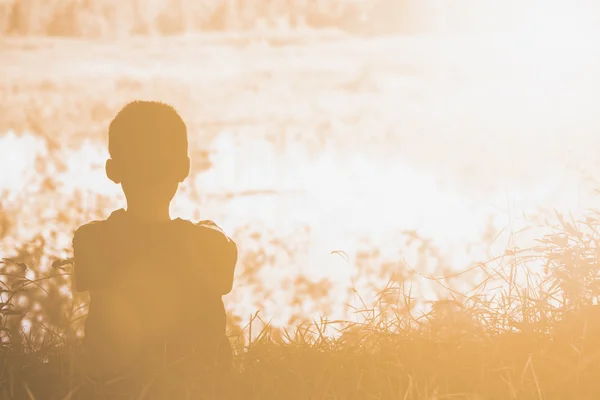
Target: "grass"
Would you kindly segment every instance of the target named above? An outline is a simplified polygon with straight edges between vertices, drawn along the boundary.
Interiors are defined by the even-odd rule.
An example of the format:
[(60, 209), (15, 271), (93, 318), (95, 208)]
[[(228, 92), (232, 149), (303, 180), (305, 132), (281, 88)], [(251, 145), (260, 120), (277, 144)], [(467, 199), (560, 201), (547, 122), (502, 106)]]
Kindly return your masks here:
[[(361, 323), (322, 320), (298, 325), (293, 331), (271, 327), (256, 314), (250, 324), (231, 336), (236, 354), (231, 372), (196, 371), (184, 382), (168, 368), (157, 373), (159, 380), (138, 389), (126, 387), (125, 398), (144, 398), (144, 392), (157, 398), (168, 398), (167, 391), (175, 398), (277, 399), (281, 398), (300, 399), (534, 399), (595, 398), (600, 392), (597, 383), (600, 327), (597, 302), (598, 256), (598, 214), (591, 213), (584, 221), (570, 221), (558, 215), (559, 224), (540, 239), (537, 247), (516, 251), (508, 250), (503, 263), (485, 265), (488, 276), (476, 290), (461, 300), (437, 301), (429, 313), (421, 315), (412, 308), (411, 291), (392, 284), (380, 292), (378, 300), (356, 311), (364, 317)], [(47, 342), (38, 344), (9, 322), (17, 313), (13, 301), (28, 285), (40, 283), (26, 280), (9, 281), (8, 266), (16, 270), (25, 267), (5, 261), (3, 292), (7, 296), (0, 312), (7, 335), (1, 353), (0, 391), (5, 398), (47, 398), (96, 399), (122, 389), (117, 382), (97, 382), (86, 377), (76, 339), (68, 334), (69, 327), (54, 336), (44, 329)], [(342, 334), (332, 338), (324, 333), (328, 325), (340, 330)], [(540, 275), (531, 266), (541, 259), (547, 270)], [(251, 341), (243, 340), (254, 328), (261, 332)], [(523, 283), (516, 280), (517, 272), (526, 274)], [(385, 301), (391, 293), (396, 296), (396, 302)], [(493, 292), (488, 287), (506, 282)]]

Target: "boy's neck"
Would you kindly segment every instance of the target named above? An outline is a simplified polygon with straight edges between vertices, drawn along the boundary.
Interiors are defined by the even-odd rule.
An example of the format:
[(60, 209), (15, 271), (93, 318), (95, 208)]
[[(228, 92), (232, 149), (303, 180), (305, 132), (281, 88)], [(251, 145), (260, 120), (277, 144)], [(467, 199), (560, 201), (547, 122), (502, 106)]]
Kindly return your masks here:
[(126, 211), (128, 215), (139, 222), (150, 223), (166, 222), (171, 221), (169, 206), (162, 208), (158, 209), (154, 208), (151, 209), (147, 207), (128, 205)]

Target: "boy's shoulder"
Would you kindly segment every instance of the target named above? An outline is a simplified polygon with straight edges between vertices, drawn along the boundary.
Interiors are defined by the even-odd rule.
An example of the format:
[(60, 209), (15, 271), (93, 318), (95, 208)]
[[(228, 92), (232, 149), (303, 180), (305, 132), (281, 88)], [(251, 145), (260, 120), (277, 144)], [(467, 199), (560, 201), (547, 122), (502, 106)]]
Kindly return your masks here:
[[(211, 220), (203, 220), (195, 222), (185, 219), (178, 218), (173, 220), (170, 225), (169, 230), (174, 229), (175, 231), (170, 233), (178, 236), (182, 235), (192, 239), (214, 241), (220, 241), (233, 242), (224, 231), (224, 230)], [(119, 210), (112, 213), (107, 219), (91, 221), (79, 227), (75, 232), (75, 238), (80, 238), (93, 239), (91, 238), (110, 235), (126, 229), (127, 221), (123, 210)]]
[(218, 241), (233, 242), (224, 231), (224, 230), (211, 220), (204, 220), (197, 222), (193, 222), (189, 220), (181, 219), (174, 220), (181, 226), (182, 232), (192, 238), (211, 242)]
[(95, 236), (100, 235), (106, 232), (107, 224), (108, 220), (94, 220), (78, 227), (74, 233), (74, 239), (87, 238)]
[(179, 220), (181, 221), (189, 226), (189, 229), (196, 230), (194, 231), (210, 234), (226, 234), (214, 221), (210, 220), (204, 220), (197, 222), (193, 222), (189, 220), (181, 219)]
[(94, 220), (80, 226), (75, 230), (74, 239), (81, 238), (86, 238), (109, 235), (117, 228), (122, 227), (125, 214), (125, 210), (121, 209), (112, 212), (108, 218), (101, 220)]

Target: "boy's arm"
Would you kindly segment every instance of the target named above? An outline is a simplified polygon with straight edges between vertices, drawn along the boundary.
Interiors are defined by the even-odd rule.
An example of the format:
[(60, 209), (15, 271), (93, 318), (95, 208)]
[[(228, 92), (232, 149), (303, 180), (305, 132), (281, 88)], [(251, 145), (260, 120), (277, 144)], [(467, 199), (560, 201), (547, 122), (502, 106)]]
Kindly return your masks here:
[(200, 221), (195, 225), (202, 228), (202, 240), (206, 247), (206, 253), (208, 257), (208, 269), (205, 276), (210, 278), (209, 285), (214, 287), (221, 295), (227, 295), (232, 289), (235, 269), (238, 257), (238, 252), (236, 243), (230, 238), (212, 221)]
[(74, 276), (74, 289), (81, 292), (93, 289), (97, 283), (97, 272), (94, 267), (95, 263), (95, 255), (99, 253), (92, 248), (97, 244), (93, 237), (93, 223), (79, 227), (76, 231), (73, 238)]

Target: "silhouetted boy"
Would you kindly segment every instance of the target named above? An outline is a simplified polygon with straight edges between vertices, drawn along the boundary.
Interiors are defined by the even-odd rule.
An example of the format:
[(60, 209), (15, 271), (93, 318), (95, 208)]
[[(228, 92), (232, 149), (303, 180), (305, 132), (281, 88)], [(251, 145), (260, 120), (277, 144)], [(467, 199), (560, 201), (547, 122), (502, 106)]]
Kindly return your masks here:
[(109, 179), (121, 185), (127, 200), (127, 208), (113, 212), (108, 219), (89, 223), (80, 227), (75, 233), (73, 241), (75, 265), (75, 290), (90, 292), (90, 307), (85, 326), (84, 347), (94, 371), (105, 375), (169, 364), (190, 357), (208, 363), (229, 363), (232, 352), (225, 334), (226, 317), (222, 297), (232, 290), (234, 269), (237, 261), (237, 246), (214, 223), (207, 221), (196, 223), (170, 217), (169, 207), (179, 185), (188, 175), (190, 167), (186, 125), (174, 109), (164, 103), (136, 101), (124, 106), (109, 126), (109, 159), (106, 163), (106, 173)]

